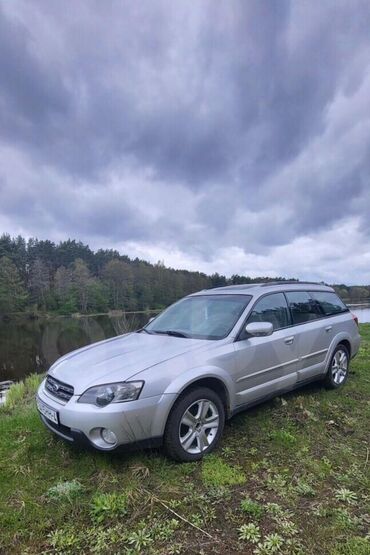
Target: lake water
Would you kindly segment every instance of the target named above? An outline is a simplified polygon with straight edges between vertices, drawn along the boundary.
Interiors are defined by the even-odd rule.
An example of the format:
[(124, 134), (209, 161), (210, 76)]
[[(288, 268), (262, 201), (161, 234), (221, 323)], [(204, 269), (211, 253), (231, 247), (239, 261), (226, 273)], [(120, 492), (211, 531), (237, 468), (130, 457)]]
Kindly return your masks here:
[[(146, 323), (152, 314), (134, 313), (121, 317), (100, 316), (75, 318), (65, 317), (35, 320), (23, 319), (12, 320), (8, 322), (0, 321), (0, 382), (8, 380), (17, 381), (34, 372), (44, 372), (62, 355), (82, 346), (140, 328)], [(358, 317), (361, 323), (370, 322), (370, 306), (357, 306), (351, 305), (351, 309)]]
[(120, 317), (100, 316), (76, 318), (66, 317), (33, 320), (27, 319), (19, 319), (6, 322), (0, 320), (0, 382), (8, 380), (17, 381), (34, 372), (44, 372), (61, 356), (70, 351), (88, 344), (125, 333), (139, 328), (146, 324), (152, 314), (135, 313)]
[(358, 305), (349, 305), (350, 308), (353, 313), (357, 316), (360, 323), (369, 323), (370, 321), (370, 306)]

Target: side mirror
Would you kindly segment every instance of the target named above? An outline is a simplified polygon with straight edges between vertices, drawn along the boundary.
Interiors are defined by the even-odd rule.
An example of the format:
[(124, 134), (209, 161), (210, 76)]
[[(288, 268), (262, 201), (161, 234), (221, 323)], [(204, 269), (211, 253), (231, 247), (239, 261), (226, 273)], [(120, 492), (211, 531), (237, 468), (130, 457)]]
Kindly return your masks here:
[(268, 336), (272, 334), (273, 332), (273, 324), (269, 322), (253, 322), (246, 325), (245, 330), (248, 335), (258, 337)]

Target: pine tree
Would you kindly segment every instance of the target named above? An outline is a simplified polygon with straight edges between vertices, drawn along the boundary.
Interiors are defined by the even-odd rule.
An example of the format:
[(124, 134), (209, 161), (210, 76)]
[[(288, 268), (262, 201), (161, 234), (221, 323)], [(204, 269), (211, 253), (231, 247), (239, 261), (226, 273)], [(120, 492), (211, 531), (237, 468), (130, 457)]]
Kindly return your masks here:
[(114, 309), (122, 309), (127, 308), (127, 303), (132, 293), (132, 289), (133, 277), (131, 268), (128, 264), (118, 259), (115, 259), (108, 262), (103, 269), (102, 275), (108, 286), (112, 303)]
[(46, 295), (50, 288), (50, 282), (49, 269), (45, 262), (43, 262), (40, 258), (36, 258), (33, 263), (30, 269), (29, 286), (32, 296), (32, 300), (39, 306), (46, 308)]
[(91, 282), (91, 278), (89, 268), (82, 259), (78, 258), (74, 261), (72, 276), (74, 288), (76, 292), (79, 306), (80, 310), (84, 313), (87, 312), (88, 305), (89, 299), (89, 291), (88, 286)]
[(19, 311), (23, 309), (26, 303), (27, 297), (27, 293), (18, 271), (14, 263), (7, 257), (4, 256), (0, 260), (0, 313), (9, 313)]

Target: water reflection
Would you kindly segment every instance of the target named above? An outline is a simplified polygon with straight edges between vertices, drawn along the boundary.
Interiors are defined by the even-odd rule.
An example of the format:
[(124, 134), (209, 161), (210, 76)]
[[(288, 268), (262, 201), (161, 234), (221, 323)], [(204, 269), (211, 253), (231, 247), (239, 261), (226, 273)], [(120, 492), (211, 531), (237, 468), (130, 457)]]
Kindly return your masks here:
[(111, 317), (107, 316), (72, 318), (39, 319), (35, 320), (23, 319), (12, 320), (8, 322), (0, 321), (0, 382), (7, 380), (17, 381), (32, 373), (46, 371), (54, 361), (64, 354), (73, 350), (91, 343), (115, 336), (137, 329), (146, 323), (151, 315), (140, 313)]

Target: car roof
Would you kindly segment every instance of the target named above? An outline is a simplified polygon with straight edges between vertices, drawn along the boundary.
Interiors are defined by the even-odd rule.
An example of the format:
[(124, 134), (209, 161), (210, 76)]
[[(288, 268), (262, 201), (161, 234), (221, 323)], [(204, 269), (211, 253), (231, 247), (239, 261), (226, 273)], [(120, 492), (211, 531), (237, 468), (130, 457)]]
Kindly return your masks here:
[(291, 281), (285, 280), (287, 281), (275, 281), (258, 283), (224, 286), (202, 290), (190, 296), (203, 295), (237, 294), (254, 295), (261, 295), (269, 292), (288, 291), (319, 291), (334, 292), (333, 288), (322, 283), (310, 282), (303, 282)]

